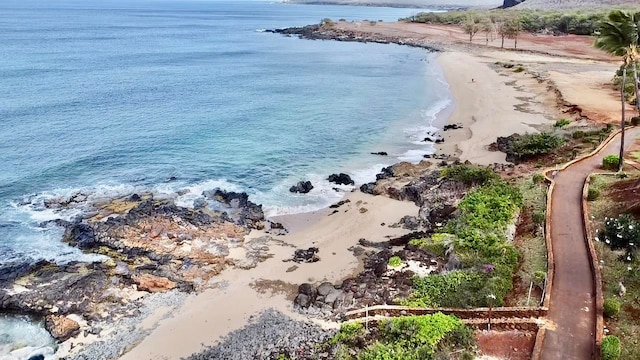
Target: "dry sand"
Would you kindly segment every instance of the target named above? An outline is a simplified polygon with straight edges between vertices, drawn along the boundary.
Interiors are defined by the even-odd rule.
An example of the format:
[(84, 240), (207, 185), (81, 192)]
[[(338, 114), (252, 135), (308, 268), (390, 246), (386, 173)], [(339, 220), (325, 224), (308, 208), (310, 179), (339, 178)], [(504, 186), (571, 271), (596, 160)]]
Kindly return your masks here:
[[(498, 51), (495, 46), (466, 48), (459, 43), (460, 32), (450, 27), (434, 27), (430, 30), (401, 24), (380, 24), (376, 26), (347, 25), (371, 31), (418, 36), (428, 36), (446, 44), (449, 51), (440, 55), (439, 60), (455, 99), (455, 107), (448, 123), (463, 123), (464, 129), (448, 131), (438, 153), (457, 153), (461, 159), (483, 164), (504, 161), (504, 154), (488, 151), (487, 147), (499, 136), (535, 131), (539, 125), (551, 123), (560, 117), (564, 108), (556, 106), (557, 98), (551, 86), (559, 88), (566, 99), (584, 109), (583, 114), (600, 114), (598, 119), (614, 118), (615, 95), (606, 83), (607, 74), (612, 74), (616, 67), (610, 58), (588, 47), (589, 39), (571, 38), (569, 42), (546, 42), (542, 39), (525, 36), (518, 42), (521, 47), (531, 46), (533, 52)], [(331, 215), (329, 210), (280, 218), (293, 232), (270, 243), (271, 258), (250, 270), (230, 269), (216, 279), (218, 287), (193, 296), (170, 318), (162, 320), (151, 334), (124, 356), (123, 360), (176, 359), (197, 352), (205, 345), (215, 344), (221, 336), (244, 325), (249, 318), (269, 306), (298, 317), (291, 310), (291, 297), (299, 283), (329, 281), (337, 283), (354, 272), (360, 264), (348, 248), (357, 244), (359, 238), (375, 241), (385, 240), (387, 236), (400, 236), (408, 231), (381, 226), (396, 222), (405, 215), (417, 215), (418, 208), (413, 203), (396, 201), (382, 196), (375, 197), (356, 192), (347, 195), (350, 203), (339, 208), (339, 212)], [(312, 246), (319, 247), (321, 261), (309, 265), (281, 261), (291, 257), (295, 248), (306, 248)], [(518, 73), (495, 65), (496, 61), (522, 64), (526, 71)], [(255, 231), (250, 237), (264, 235)]]

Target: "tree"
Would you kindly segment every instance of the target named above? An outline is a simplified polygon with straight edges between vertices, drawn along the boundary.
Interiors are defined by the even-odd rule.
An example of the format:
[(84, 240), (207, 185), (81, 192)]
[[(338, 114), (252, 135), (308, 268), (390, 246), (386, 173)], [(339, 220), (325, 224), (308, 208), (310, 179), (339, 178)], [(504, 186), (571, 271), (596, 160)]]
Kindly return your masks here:
[[(491, 18), (484, 18), (481, 22), (481, 26), (482, 30), (485, 34), (486, 40), (486, 44), (488, 45), (490, 35), (492, 35), (494, 30), (494, 25)], [(491, 39), (493, 42), (493, 37)]]
[(507, 37), (511, 39), (514, 39), (514, 49), (517, 49), (517, 38), (522, 29), (522, 27), (520, 19), (517, 15), (507, 20), (506, 25)]
[[(640, 34), (640, 12), (632, 14), (621, 10), (614, 10), (607, 15), (607, 20), (602, 22), (599, 33), (594, 44), (595, 47), (605, 51), (614, 56), (621, 56), (623, 61), (622, 68), (621, 101), (622, 116), (621, 123), (621, 141), (618, 170), (621, 171), (623, 167), (623, 160), (625, 128), (625, 112), (626, 104), (624, 91), (626, 80), (627, 69), (630, 64), (633, 64), (635, 69), (638, 56), (638, 50)], [(636, 73), (634, 79), (637, 89), (638, 78)], [(636, 99), (638, 96), (638, 91), (636, 91)]]
[(471, 15), (473, 16), (468, 16), (466, 20), (463, 24), (463, 29), (466, 34), (469, 34), (469, 41), (472, 42), (473, 38), (477, 32), (479, 32), (482, 28), (480, 21), (480, 19), (476, 16)]

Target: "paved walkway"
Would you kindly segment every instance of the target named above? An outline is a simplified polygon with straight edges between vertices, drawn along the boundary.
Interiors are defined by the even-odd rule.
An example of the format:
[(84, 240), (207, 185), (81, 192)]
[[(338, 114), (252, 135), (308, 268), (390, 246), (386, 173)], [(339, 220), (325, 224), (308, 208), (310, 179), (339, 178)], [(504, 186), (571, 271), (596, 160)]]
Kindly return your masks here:
[[(582, 190), (586, 177), (594, 171), (599, 170), (603, 156), (619, 153), (620, 139), (619, 134), (594, 157), (576, 163), (557, 173), (555, 180), (556, 184), (552, 195), (551, 224), (551, 237), (555, 260), (555, 272), (548, 315), (550, 322), (543, 345), (542, 359), (557, 360), (586, 360), (592, 358), (595, 340), (595, 290), (593, 286), (593, 276), (590, 265), (581, 213)], [(626, 131), (625, 147), (629, 146), (640, 133), (640, 129), (633, 128)]]

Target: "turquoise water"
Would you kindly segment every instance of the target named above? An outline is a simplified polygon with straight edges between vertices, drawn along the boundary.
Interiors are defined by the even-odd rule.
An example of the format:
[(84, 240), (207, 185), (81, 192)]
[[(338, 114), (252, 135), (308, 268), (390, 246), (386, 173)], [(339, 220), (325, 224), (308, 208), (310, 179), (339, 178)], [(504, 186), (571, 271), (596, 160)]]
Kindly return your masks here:
[[(43, 207), (44, 200), (81, 191), (95, 198), (147, 191), (175, 198), (182, 205), (190, 206), (203, 190), (215, 188), (248, 192), (252, 201), (263, 204), (268, 215), (301, 212), (321, 208), (341, 198), (323, 178), (334, 172), (348, 172), (360, 183), (372, 180), (380, 167), (402, 160), (416, 161), (433, 149), (419, 141), (432, 125), (436, 114), (450, 103), (449, 91), (430, 54), (423, 50), (391, 45), (311, 41), (262, 32), (266, 29), (316, 23), (325, 18), (355, 20), (370, 19), (390, 21), (417, 12), (409, 9), (333, 6), (308, 6), (266, 2), (169, 0), (45, 1), (3, 0), (0, 4), (0, 256), (0, 264), (15, 260), (46, 259), (60, 262), (93, 258), (60, 243), (60, 229), (37, 227), (42, 220), (73, 217), (79, 210), (57, 212)], [(307, 196), (288, 193), (289, 186), (309, 178), (317, 187)], [(375, 151), (389, 151), (389, 158), (369, 155)], [(176, 196), (179, 189), (191, 190), (186, 195)]]

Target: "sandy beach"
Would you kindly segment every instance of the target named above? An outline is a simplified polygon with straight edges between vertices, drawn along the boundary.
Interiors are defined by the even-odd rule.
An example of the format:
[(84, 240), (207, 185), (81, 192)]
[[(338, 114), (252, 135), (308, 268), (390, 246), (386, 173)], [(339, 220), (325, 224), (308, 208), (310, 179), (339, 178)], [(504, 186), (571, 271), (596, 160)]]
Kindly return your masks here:
[[(180, 309), (164, 320), (159, 320), (151, 334), (120, 358), (124, 360), (155, 359), (177, 359), (202, 350), (203, 346), (213, 345), (224, 335), (243, 326), (250, 317), (267, 308), (275, 308), (295, 318), (304, 318), (292, 310), (292, 298), (299, 283), (305, 282), (318, 283), (324, 281), (336, 283), (353, 274), (361, 264), (349, 249), (362, 238), (375, 242), (406, 234), (408, 230), (387, 227), (406, 215), (417, 216), (418, 209), (413, 203), (393, 200), (384, 196), (370, 196), (355, 190), (344, 197), (350, 201), (332, 214), (333, 209), (278, 218), (292, 232), (283, 236), (274, 236), (269, 245), (270, 259), (249, 270), (233, 269), (225, 271), (215, 280), (216, 286), (196, 295), (191, 295)], [(458, 156), (461, 160), (480, 164), (505, 163), (505, 154), (489, 151), (488, 147), (499, 136), (539, 131), (540, 126), (551, 124), (563, 117), (578, 120), (608, 121), (607, 117), (616, 103), (615, 95), (608, 83), (607, 74), (612, 74), (616, 67), (609, 59), (594, 52), (586, 41), (573, 42), (570, 51), (555, 48), (543, 39), (523, 40), (519, 43), (522, 48), (532, 47), (528, 52), (499, 51), (495, 45), (469, 48), (455, 41), (446, 41), (447, 50), (437, 57), (455, 100), (454, 108), (448, 123), (461, 124), (464, 128), (443, 132), (445, 141), (436, 153)], [(311, 247), (319, 247), (320, 262), (298, 264), (283, 261), (291, 258), (294, 250)], [(415, 36), (420, 31), (413, 29), (402, 29), (403, 24), (358, 28)], [(423, 36), (439, 37), (445, 29), (435, 26), (432, 32), (425, 31)], [(568, 104), (579, 106), (580, 112), (566, 113)], [(246, 240), (266, 235), (262, 231), (253, 231)], [(496, 62), (511, 64), (524, 70), (515, 72), (513, 67), (505, 67)], [(572, 55), (582, 50), (579, 60)], [(337, 326), (326, 322), (324, 326)]]

